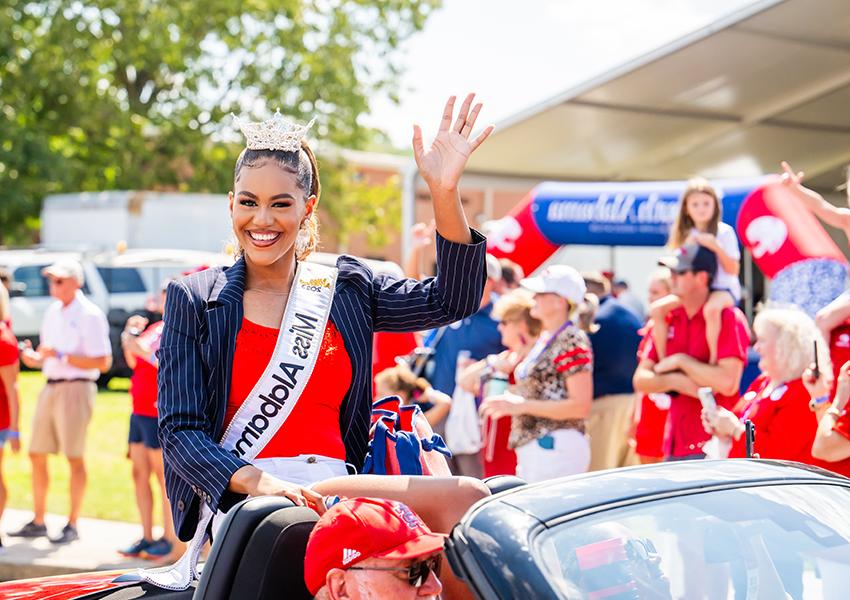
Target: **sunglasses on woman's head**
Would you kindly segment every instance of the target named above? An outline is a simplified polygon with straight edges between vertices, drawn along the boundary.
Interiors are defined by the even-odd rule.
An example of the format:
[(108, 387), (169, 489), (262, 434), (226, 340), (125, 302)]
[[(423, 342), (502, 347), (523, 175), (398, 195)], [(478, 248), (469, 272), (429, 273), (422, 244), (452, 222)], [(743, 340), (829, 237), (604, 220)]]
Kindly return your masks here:
[(409, 567), (405, 568), (375, 567), (349, 567), (349, 570), (362, 570), (367, 571), (371, 570), (380, 571), (387, 571), (406, 572), (408, 582), (413, 588), (418, 588), (425, 584), (432, 572), (439, 577), (441, 562), (441, 555), (437, 555), (424, 560), (412, 563)]

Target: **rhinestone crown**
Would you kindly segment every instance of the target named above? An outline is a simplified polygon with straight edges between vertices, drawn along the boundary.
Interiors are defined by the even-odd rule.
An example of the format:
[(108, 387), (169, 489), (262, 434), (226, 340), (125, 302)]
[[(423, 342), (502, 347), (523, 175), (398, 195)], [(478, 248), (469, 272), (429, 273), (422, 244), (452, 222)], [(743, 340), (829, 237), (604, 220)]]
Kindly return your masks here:
[(236, 122), (246, 139), (246, 147), (251, 150), (266, 150), (292, 152), (297, 152), (301, 147), (301, 141), (305, 136), (308, 130), (313, 126), (315, 119), (311, 120), (307, 125), (300, 125), (294, 122), (285, 120), (278, 110), (271, 119), (259, 122), (246, 122), (233, 115)]

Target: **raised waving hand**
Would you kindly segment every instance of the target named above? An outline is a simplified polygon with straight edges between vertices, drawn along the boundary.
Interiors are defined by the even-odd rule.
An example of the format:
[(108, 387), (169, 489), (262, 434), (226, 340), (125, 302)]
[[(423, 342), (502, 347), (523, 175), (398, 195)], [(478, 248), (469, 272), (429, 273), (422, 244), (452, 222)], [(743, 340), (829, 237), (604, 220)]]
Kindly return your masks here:
[(462, 173), (470, 156), (492, 132), (494, 128), (490, 125), (474, 138), (470, 139), (478, 116), (483, 105), (477, 102), (473, 107), (475, 94), (471, 93), (464, 100), (453, 123), (456, 96), (451, 96), (446, 103), (438, 132), (429, 148), (424, 148), (421, 127), (414, 125), (413, 147), (415, 159), (422, 177), (432, 191), (455, 191)]

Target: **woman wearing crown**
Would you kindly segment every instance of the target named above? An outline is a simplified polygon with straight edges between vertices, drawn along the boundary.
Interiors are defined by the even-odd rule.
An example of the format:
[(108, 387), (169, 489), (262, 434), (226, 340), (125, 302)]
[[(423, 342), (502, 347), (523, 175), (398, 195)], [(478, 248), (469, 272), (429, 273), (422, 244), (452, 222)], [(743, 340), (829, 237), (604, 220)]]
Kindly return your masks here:
[(209, 269), (170, 284), (159, 357), (159, 416), (167, 487), (179, 538), (201, 538), (211, 513), (225, 511), (244, 496), (276, 495), (323, 510), (323, 495), (378, 496), (405, 501), (435, 529), (447, 532), (469, 505), (488, 492), (481, 482), (465, 478), (346, 476), (362, 466), (367, 452), (371, 401), (371, 352), (373, 331), (416, 331), (453, 322), (477, 311), (485, 279), (485, 239), (468, 226), (459, 198), (458, 183), (470, 154), (492, 133), (492, 126), (469, 139), (481, 107), (470, 93), (453, 121), (455, 97), (447, 102), (436, 138), (426, 150), (419, 127), (414, 125), (413, 150), (420, 173), (431, 193), (438, 234), (438, 276), (423, 282), (374, 274), (359, 260), (343, 255), (332, 269), (304, 261), (318, 242), (316, 208), (321, 191), (315, 157), (303, 137), (308, 129), (285, 122), (278, 116), (263, 123), (240, 124), (248, 143), (235, 164), (234, 186), (228, 200), (240, 257), (232, 267)]

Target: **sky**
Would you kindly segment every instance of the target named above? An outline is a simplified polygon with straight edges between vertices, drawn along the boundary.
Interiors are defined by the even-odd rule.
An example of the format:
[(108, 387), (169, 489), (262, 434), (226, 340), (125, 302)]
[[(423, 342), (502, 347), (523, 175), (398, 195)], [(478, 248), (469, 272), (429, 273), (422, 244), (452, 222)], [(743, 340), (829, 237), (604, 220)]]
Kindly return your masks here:
[(495, 0), (444, 0), (444, 7), (431, 16), (422, 32), (413, 36), (402, 45), (404, 73), (400, 83), (401, 105), (394, 105), (385, 98), (373, 98), (371, 112), (363, 121), (387, 132), (394, 146), (409, 149), (413, 122), (421, 124), (427, 139), (436, 130), (445, 100), (452, 94), (462, 96), (474, 90), (484, 105), (478, 125), (495, 123), (556, 95), (578, 84), (751, 4), (753, 0)]

